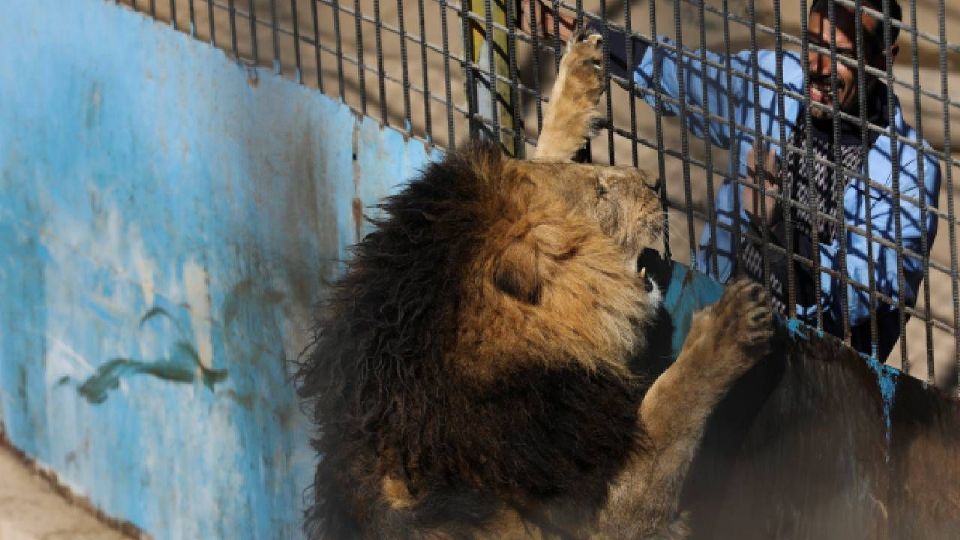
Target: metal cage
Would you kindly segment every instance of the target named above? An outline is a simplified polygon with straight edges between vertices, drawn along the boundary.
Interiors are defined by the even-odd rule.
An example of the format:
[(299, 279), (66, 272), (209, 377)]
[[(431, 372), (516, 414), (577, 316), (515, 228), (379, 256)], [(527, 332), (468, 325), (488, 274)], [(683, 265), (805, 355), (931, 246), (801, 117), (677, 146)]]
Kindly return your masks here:
[[(589, 148), (590, 159), (602, 163), (630, 163), (660, 174), (663, 204), (670, 214), (663, 247), (673, 259), (690, 264), (696, 259), (699, 231), (725, 229), (742, 241), (754, 233), (718, 219), (717, 192), (724, 183), (754, 190), (754, 184), (736, 174), (729, 163), (741, 157), (709, 137), (694, 137), (698, 124), (714, 123), (750, 136), (755, 144), (779, 148), (781, 161), (795, 154), (807, 167), (817, 163), (846, 182), (860, 182), (866, 194), (891, 199), (892, 234), (875, 231), (870, 219), (878, 214), (867, 208), (863, 228), (851, 224), (842, 203), (832, 212), (782, 194), (772, 194), (784, 209), (786, 246), (772, 242), (765, 227), (759, 232), (764, 280), (770, 275), (770, 256), (785, 258), (787, 315), (796, 315), (797, 270), (810, 272), (818, 296), (824, 279), (838, 282), (840, 314), (834, 333), (849, 341), (858, 327), (869, 339), (866, 354), (876, 354), (880, 341), (899, 335), (888, 362), (905, 372), (957, 392), (960, 369), (960, 299), (953, 176), (960, 161), (952, 152), (950, 121), (960, 118), (960, 102), (949, 89), (960, 85), (960, 39), (960, 10), (944, 0), (904, 0), (901, 21), (893, 20), (895, 0), (752, 0), (562, 1), (471, 0), (122, 0), (118, 1), (223, 49), (246, 66), (265, 66), (338, 99), (357, 110), (428, 144), (451, 148), (470, 136), (497, 137), (509, 153), (522, 157), (534, 146), (543, 118), (543, 106), (561, 55), (559, 17), (545, 27), (543, 14), (551, 11), (602, 33), (644, 37), (655, 52), (678, 58), (678, 87), (672, 94), (607, 72), (607, 91), (603, 101), (608, 123)], [(877, 134), (890, 139), (890, 182), (878, 182), (866, 171), (846, 168), (841, 160), (815, 155), (809, 143), (797, 148), (786, 132), (785, 100), (802, 104), (799, 121), (811, 126), (811, 109), (828, 108), (835, 134), (843, 121), (856, 128), (865, 148)], [(857, 73), (859, 115), (813, 103), (809, 87), (784, 85), (784, 58), (799, 58), (806, 74), (812, 53), (831, 60), (830, 85), (836, 95), (839, 68)], [(706, 95), (710, 84), (729, 84), (747, 80), (752, 93), (772, 92), (779, 129), (762, 129), (757, 106), (753, 118), (733, 118), (731, 103), (700, 103), (690, 95)], [(792, 209), (806, 210), (816, 223), (832, 223), (838, 228), (835, 266), (796, 252), (790, 238)], [(809, 39), (810, 4), (816, 4), (836, 29), (838, 14), (851, 9), (857, 20), (854, 50), (838, 46), (836, 31), (825, 41)], [(939, 167), (940, 191), (929, 197), (902, 188), (899, 153), (916, 154), (921, 178), (925, 167)], [(887, 125), (866, 119), (866, 76), (887, 86)], [(864, 61), (871, 38), (889, 45), (897, 33), (900, 54), (882, 70)], [(867, 239), (866, 272), (855, 275), (848, 267), (850, 244)], [(920, 215), (919, 236), (905, 240), (902, 208), (910, 207)], [(903, 137), (892, 128), (895, 104), (920, 138)], [(849, 294), (862, 298), (869, 308), (863, 321), (851, 321)], [(769, 51), (774, 59), (773, 77), (758, 76), (759, 57)], [(923, 283), (911, 298), (906, 267), (918, 267)], [(807, 322), (825, 330), (823, 307), (817, 301)], [(713, 79), (684, 76), (690, 65), (712, 70)], [(873, 249), (893, 255), (882, 276)], [(628, 39), (626, 61), (632, 67), (639, 53)], [(863, 25), (865, 16), (878, 21), (868, 36)], [(893, 312), (896, 321), (885, 326), (877, 319)], [(938, 222), (936, 238), (926, 224), (931, 217)], [(760, 206), (766, 205), (766, 188), (760, 183)], [(730, 60), (739, 53), (747, 70)], [(878, 198), (863, 196), (868, 207)]]

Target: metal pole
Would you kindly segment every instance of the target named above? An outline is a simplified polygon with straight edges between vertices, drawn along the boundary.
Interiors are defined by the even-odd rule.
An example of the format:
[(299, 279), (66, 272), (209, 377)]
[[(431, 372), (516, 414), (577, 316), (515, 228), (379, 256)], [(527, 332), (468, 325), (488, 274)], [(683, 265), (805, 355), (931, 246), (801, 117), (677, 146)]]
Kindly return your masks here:
[(508, 34), (495, 28), (495, 24), (506, 27), (507, 15), (503, 2), (508, 0), (484, 0), (482, 8), (478, 10), (474, 1), (466, 1), (470, 21), (470, 40), (472, 47), (470, 61), (476, 72), (472, 83), (468, 80), (467, 85), (473, 84), (473, 89), (468, 88), (468, 95), (474, 95), (476, 102), (478, 119), (477, 126), (485, 136), (499, 141), (502, 146), (516, 155), (518, 150), (514, 144), (513, 102), (510, 84), (499, 79), (510, 77)]

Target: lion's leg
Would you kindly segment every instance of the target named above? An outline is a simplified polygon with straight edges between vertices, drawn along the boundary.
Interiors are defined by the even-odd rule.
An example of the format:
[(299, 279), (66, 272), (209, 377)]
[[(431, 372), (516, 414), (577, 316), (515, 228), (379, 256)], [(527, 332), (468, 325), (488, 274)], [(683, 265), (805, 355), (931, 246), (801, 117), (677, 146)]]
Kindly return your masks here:
[(597, 107), (604, 85), (602, 74), (602, 37), (596, 34), (585, 36), (578, 34), (570, 39), (560, 65), (552, 96), (547, 108), (534, 159), (548, 161), (569, 161), (584, 144), (602, 115)]
[[(678, 499), (686, 473), (702, 436), (707, 418), (734, 381), (765, 355), (772, 332), (772, 317), (765, 291), (760, 284), (744, 281), (731, 284), (719, 302), (695, 315), (690, 333), (676, 362), (658, 378), (648, 391), (640, 407), (640, 417), (648, 437), (649, 449), (639, 453), (630, 467), (623, 472), (611, 489), (608, 505), (601, 516), (601, 530), (605, 536), (630, 537), (667, 534), (676, 516)], [(656, 524), (652, 530), (642, 530), (637, 527)]]

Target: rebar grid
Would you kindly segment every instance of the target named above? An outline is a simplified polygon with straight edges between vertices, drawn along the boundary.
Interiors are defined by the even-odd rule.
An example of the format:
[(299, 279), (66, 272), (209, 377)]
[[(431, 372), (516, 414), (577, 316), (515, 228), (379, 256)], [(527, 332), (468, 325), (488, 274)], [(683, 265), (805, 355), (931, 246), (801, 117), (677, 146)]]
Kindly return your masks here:
[[(543, 120), (543, 108), (562, 50), (557, 17), (543, 29), (535, 3), (608, 34), (618, 32), (646, 37), (651, 46), (640, 51), (627, 39), (626, 62), (632, 67), (646, 55), (670, 55), (677, 60), (677, 92), (674, 96), (607, 72), (607, 93), (601, 106), (608, 118), (604, 136), (592, 142), (592, 159), (601, 163), (630, 162), (669, 179), (661, 184), (661, 202), (670, 215), (664, 235), (664, 252), (686, 263), (696, 260), (701, 226), (709, 228), (709, 267), (717, 268), (718, 232), (732, 233), (735, 253), (744, 239), (752, 239), (740, 221), (740, 198), (735, 196), (732, 222), (719, 221), (715, 200), (722, 182), (736, 190), (751, 189), (751, 181), (731, 172), (732, 146), (690, 136), (690, 123), (721, 126), (727, 131), (779, 149), (783, 158), (797, 153), (808, 169), (825, 165), (864, 191), (864, 227), (850, 222), (841, 203), (833, 214), (819, 211), (815, 200), (797, 201), (786, 195), (791, 188), (769, 193), (759, 184), (761, 212), (771, 194), (788, 222), (786, 248), (775, 244), (762, 232), (764, 276), (769, 274), (769, 256), (777, 255), (797, 264), (787, 264), (788, 315), (795, 315), (798, 267), (811, 270), (818, 298), (822, 280), (835, 280), (838, 296), (862, 295), (870, 305), (866, 325), (874, 356), (881, 337), (879, 310), (893, 307), (901, 337), (893, 353), (900, 368), (945, 387), (960, 388), (960, 291), (953, 176), (960, 159), (951, 148), (951, 119), (960, 117), (960, 99), (950, 94), (951, 77), (960, 75), (960, 37), (949, 24), (960, 12), (937, 0), (935, 29), (920, 25), (917, 0), (903, 0), (903, 21), (890, 21), (891, 0), (804, 0), (797, 5), (779, 0), (664, 0), (632, 3), (622, 1), (406, 0), (117, 0), (223, 50), (243, 64), (267, 67), (300, 83), (317, 88), (354, 109), (425, 143), (450, 148), (471, 136), (496, 136), (510, 153), (521, 157), (532, 149)], [(786, 101), (803, 104), (797, 123), (811, 128), (813, 114), (826, 111), (838, 136), (841, 122), (857, 124), (864, 151), (861, 171), (840, 166), (839, 154), (826, 158), (816, 155), (810, 145), (793, 146), (786, 128)], [(818, 53), (831, 62), (830, 86), (836, 96), (840, 67), (857, 72), (858, 99), (851, 110), (814, 102), (806, 85), (799, 89), (784, 84), (784, 54), (794, 50), (806, 72), (810, 55)], [(833, 223), (837, 229), (837, 264), (831, 268), (795, 252), (790, 217), (794, 208), (807, 210), (817, 223)], [(824, 3), (833, 29), (839, 9), (853, 9), (856, 15), (855, 55), (838, 54), (835, 30), (825, 44), (808, 41), (808, 11), (817, 1)], [(741, 119), (730, 114), (739, 98), (729, 93), (714, 105), (697, 103), (690, 94), (706, 94), (714, 84), (749, 87), (754, 102), (766, 91), (774, 94), (776, 129), (763, 131), (758, 111)], [(904, 245), (901, 212), (892, 212), (893, 234), (886, 236), (874, 230), (874, 206), (881, 196), (893, 200), (895, 207), (916, 207), (923, 222), (929, 216), (940, 221), (935, 239), (923, 225), (913, 247)], [(915, 304), (881, 290), (875, 254), (890, 249), (896, 256), (894, 292), (906, 289), (905, 262), (920, 261), (923, 289), (914, 291)], [(918, 182), (934, 162), (942, 177), (940, 204), (932, 204), (922, 191), (901, 192), (901, 152), (919, 153)], [(879, 67), (865, 63), (869, 36), (862, 30), (865, 16), (882, 21), (882, 38), (900, 29), (898, 62)], [(876, 136), (889, 137), (892, 161), (889, 182), (872, 178), (867, 148)], [(889, 87), (886, 122), (867, 121), (866, 77), (878, 78)], [(851, 240), (866, 239), (866, 275), (852, 277), (846, 266)], [(931, 146), (894, 130), (894, 108), (899, 104), (905, 119)], [(759, 79), (759, 53), (772, 49), (776, 58), (774, 75)], [(846, 298), (840, 301), (840, 337), (850, 339), (853, 330)], [(689, 77), (690, 66), (715, 73), (715, 79)], [(741, 70), (731, 57), (746, 50), (749, 69)], [(818, 303), (812, 324), (824, 329), (823, 309)], [(658, 62), (651, 73), (656, 81), (662, 76)], [(666, 33), (670, 41), (652, 39)]]

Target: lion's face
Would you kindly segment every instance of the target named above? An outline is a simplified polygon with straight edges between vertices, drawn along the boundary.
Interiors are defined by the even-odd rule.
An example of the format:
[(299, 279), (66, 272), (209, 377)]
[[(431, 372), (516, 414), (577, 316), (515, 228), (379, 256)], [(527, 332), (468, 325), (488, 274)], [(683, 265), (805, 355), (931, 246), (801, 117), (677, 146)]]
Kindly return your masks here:
[(663, 216), (658, 196), (654, 190), (656, 183), (639, 170), (631, 168), (599, 168), (591, 166), (568, 165), (546, 167), (546, 171), (535, 173), (539, 189), (556, 192), (577, 212), (596, 222), (603, 233), (615, 241), (622, 250), (630, 268), (635, 270), (637, 258), (644, 248), (653, 247), (662, 230)]
[(498, 357), (490, 348), (544, 351), (544, 358), (574, 357), (583, 364), (618, 363), (644, 346), (643, 328), (654, 318), (661, 296), (649, 280), (637, 272), (637, 258), (644, 248), (655, 247), (664, 220), (659, 200), (644, 174), (635, 169), (603, 167), (565, 163), (546, 163), (509, 160), (488, 177), (489, 195), (481, 198), (487, 225), (472, 274), (486, 278), (468, 283), (466, 315), (461, 325), (460, 346), (479, 347), (485, 359)]

